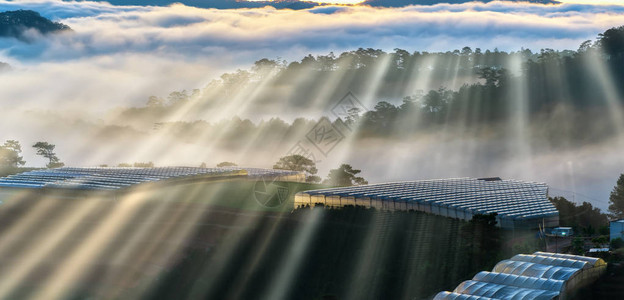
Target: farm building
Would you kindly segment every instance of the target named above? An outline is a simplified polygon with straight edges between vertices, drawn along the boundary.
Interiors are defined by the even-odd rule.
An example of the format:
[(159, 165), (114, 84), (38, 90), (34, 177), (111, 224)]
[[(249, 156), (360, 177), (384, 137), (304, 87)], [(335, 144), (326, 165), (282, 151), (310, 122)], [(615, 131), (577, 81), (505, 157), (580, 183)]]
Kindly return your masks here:
[(300, 192), (295, 195), (295, 207), (314, 206), (320, 204), (331, 207), (338, 207), (350, 205), (369, 207), (386, 210), (415, 210), (465, 220), (469, 220), (476, 214), (496, 213), (498, 225), (504, 228), (523, 228), (554, 227), (559, 225), (559, 214), (554, 206), (548, 199), (548, 188), (546, 184), (489, 178), (478, 179), (468, 178), (459, 178), (385, 183), (359, 186), (324, 189)]
[(620, 220), (611, 221), (610, 224), (610, 240), (613, 240), (618, 238), (623, 239), (624, 239), (624, 219)]
[(119, 190), (149, 183), (172, 183), (206, 181), (229, 179), (233, 178), (248, 179), (254, 179), (265, 178), (273, 180), (292, 181), (305, 181), (305, 175), (300, 172), (281, 170), (253, 168), (238, 168), (234, 167), (220, 168), (172, 167), (138, 168), (111, 168), (107, 167), (91, 168), (80, 168), (64, 167), (64, 168), (36, 170), (0, 178), (0, 188), (18, 188), (41, 189), (70, 190)]
[(543, 252), (536, 252), (531, 255), (520, 254), (498, 263), (491, 272), (484, 271), (476, 274), (473, 279), (462, 282), (451, 292), (446, 291), (438, 293), (433, 300), (460, 299), (558, 299), (563, 300), (573, 298), (578, 290), (595, 282), (606, 270), (606, 262), (599, 258)]

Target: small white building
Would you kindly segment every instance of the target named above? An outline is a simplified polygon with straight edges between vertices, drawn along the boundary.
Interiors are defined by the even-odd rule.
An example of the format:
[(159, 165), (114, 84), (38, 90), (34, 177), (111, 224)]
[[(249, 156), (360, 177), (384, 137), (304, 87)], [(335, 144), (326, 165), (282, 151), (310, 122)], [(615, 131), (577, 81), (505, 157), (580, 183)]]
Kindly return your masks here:
[(565, 237), (572, 236), (574, 233), (572, 227), (556, 227), (551, 230), (551, 234), (555, 236)]

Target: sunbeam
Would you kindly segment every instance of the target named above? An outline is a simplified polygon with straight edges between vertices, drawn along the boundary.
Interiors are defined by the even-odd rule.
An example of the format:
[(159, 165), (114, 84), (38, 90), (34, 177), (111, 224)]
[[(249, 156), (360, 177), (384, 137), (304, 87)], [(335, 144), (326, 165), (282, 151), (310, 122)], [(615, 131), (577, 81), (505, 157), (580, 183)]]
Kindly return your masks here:
[(364, 299), (541, 298), (624, 299), (624, 287), (620, 289), (624, 224), (624, 79), (624, 5), (615, 1), (410, 1), (396, 0), (276, 1), (112, 0), (106, 1), (0, 0), (0, 299)]

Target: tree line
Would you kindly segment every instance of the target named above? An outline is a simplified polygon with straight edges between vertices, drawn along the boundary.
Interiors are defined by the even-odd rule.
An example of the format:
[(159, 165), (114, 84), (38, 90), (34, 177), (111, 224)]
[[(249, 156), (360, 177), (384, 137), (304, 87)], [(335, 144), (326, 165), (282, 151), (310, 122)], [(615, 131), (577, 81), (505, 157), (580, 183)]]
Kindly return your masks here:
[[(16, 169), (25, 165), (26, 163), (22, 156), (22, 147), (19, 141), (15, 140), (7, 140), (4, 144), (0, 146), (0, 170), (5, 170)], [(36, 150), (36, 154), (47, 159), (49, 163), (45, 164), (47, 168), (54, 168), (63, 167), (64, 163), (60, 161), (55, 151), (56, 145), (41, 141), (31, 145)]]
[[(403, 137), (444, 127), (474, 130), (488, 128), (507, 133), (514, 133), (515, 127), (522, 120), (529, 130), (540, 130), (529, 136), (550, 139), (557, 145), (604, 141), (618, 131), (606, 116), (613, 114), (613, 106), (624, 106), (624, 67), (624, 26), (610, 29), (598, 35), (597, 41), (584, 41), (576, 51), (557, 51), (547, 48), (535, 53), (526, 48), (516, 52), (492, 51), (465, 47), (460, 50), (432, 53), (396, 49), (391, 54), (378, 49), (359, 49), (342, 53), (304, 57), (301, 61), (290, 62), (267, 59), (258, 60), (250, 69), (224, 74), (201, 89), (173, 92), (164, 98), (151, 96), (145, 106), (129, 108), (120, 113), (118, 122), (153, 122), (160, 128), (166, 128), (172, 136), (192, 140), (202, 132), (220, 130), (228, 132), (220, 138), (227, 144), (237, 144), (257, 135), (284, 136), (315, 125), (315, 120), (299, 118), (288, 124), (277, 116), (259, 123), (237, 117), (216, 122), (210, 120), (184, 121), (164, 121), (165, 117), (187, 105), (195, 107), (194, 111), (226, 105), (247, 89), (255, 92), (248, 104), (255, 111), (267, 110), (277, 104), (304, 110), (322, 105), (327, 113), (348, 90), (364, 96), (370, 85), (371, 74), (382, 72), (377, 90), (372, 97), (377, 101), (370, 109), (355, 108), (333, 122), (338, 123), (357, 123), (357, 138), (375, 137), (382, 138)], [(414, 90), (413, 84), (421, 79), (439, 87), (428, 90)], [(314, 98), (329, 84), (336, 84), (335, 90), (322, 99)], [(531, 124), (549, 124), (530, 129)], [(326, 78), (337, 78), (338, 82), (328, 82)], [(460, 83), (457, 88), (452, 86), (452, 82)], [(280, 92), (291, 89), (289, 93)]]

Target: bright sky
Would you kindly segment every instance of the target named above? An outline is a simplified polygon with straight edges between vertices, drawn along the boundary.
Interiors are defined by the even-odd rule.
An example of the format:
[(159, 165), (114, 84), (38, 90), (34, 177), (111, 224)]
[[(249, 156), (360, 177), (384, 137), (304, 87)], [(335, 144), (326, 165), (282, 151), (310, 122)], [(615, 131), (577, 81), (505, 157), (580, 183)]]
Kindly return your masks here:
[[(592, 4), (620, 4), (624, 5), (624, 0), (558, 0), (559, 2), (566, 3), (571, 3)], [(350, 4), (354, 4), (359, 3), (364, 1), (362, 0), (312, 0), (313, 2), (324, 3)]]
[(359, 3), (365, 1), (363, 0), (329, 0), (325, 1), (321, 0), (312, 0), (314, 2), (323, 3), (327, 3), (346, 4), (354, 4)]
[(624, 5), (624, 0), (558, 0), (559, 2), (566, 3), (572, 3), (591, 4), (620, 4)]
[[(624, 4), (624, 0), (558, 0), (559, 2), (566, 3), (573, 3), (594, 4)], [(363, 2), (363, 0), (312, 0), (313, 2), (324, 3), (328, 3), (349, 4), (353, 4)]]
[[(624, 0), (558, 0), (559, 2), (566, 3), (592, 4), (617, 4), (624, 5)], [(342, 4), (355, 4), (363, 2), (365, 0), (309, 0), (309, 1), (321, 3)], [(264, 1), (262, 0), (249, 0), (252, 1)]]

